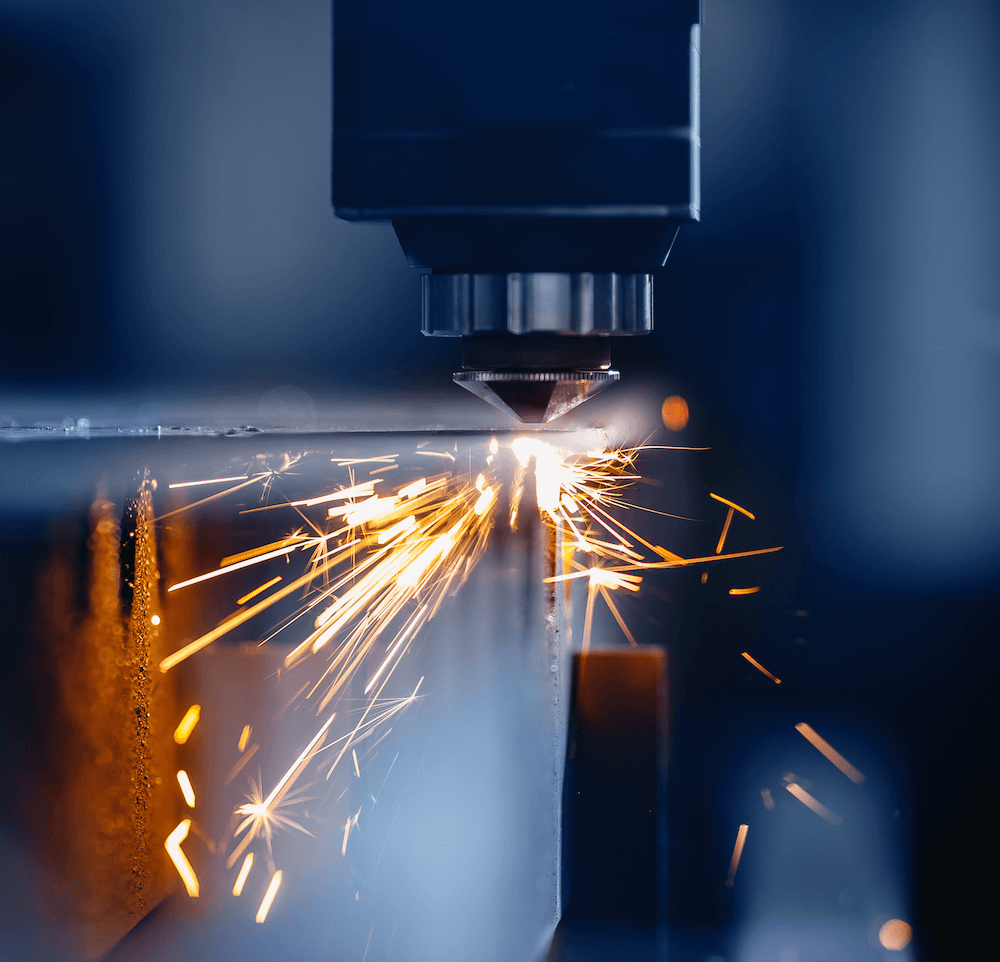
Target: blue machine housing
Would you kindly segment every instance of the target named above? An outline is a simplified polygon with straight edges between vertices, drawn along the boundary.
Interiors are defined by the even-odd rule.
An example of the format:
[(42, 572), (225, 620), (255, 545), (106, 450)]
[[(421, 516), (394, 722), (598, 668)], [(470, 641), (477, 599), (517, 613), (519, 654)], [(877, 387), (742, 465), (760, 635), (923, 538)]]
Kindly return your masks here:
[(432, 0), (419, 4), (389, 0), (336, 0), (334, 7), (334, 83), (333, 202), (337, 216), (350, 220), (392, 222), (410, 265), (443, 273), (568, 272), (650, 272), (664, 263), (678, 224), (699, 219), (698, 99), (700, 4), (697, 0), (509, 0), (503, 4)]

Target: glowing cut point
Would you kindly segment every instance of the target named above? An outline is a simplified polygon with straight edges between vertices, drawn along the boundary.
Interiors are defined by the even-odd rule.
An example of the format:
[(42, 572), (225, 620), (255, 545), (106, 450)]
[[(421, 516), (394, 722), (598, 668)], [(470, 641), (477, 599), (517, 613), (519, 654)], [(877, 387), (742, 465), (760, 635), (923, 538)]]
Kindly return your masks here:
[(558, 510), (561, 496), (561, 485), (563, 473), (563, 461), (558, 451), (549, 444), (534, 438), (520, 437), (513, 441), (511, 447), (521, 467), (527, 467), (531, 458), (535, 457), (536, 498), (539, 509), (553, 514)]
[(272, 877), (266, 892), (255, 917), (256, 923), (263, 923), (266, 919), (270, 909), (281, 883), (282, 877), (282, 870), (277, 870)]
[(177, 744), (185, 744), (199, 720), (200, 716), (200, 705), (195, 704), (189, 707), (187, 711), (176, 728), (173, 735), (174, 739)]
[(498, 451), (498, 443), (497, 438), (493, 437), (490, 442), (489, 449), (490, 453), (495, 455)]
[(164, 842), (164, 846), (185, 886), (188, 895), (193, 898), (198, 897), (200, 889), (198, 880), (193, 868), (180, 847), (181, 843), (186, 839), (191, 825), (191, 819), (187, 818), (181, 821)]
[(178, 771), (176, 777), (187, 805), (190, 809), (195, 807), (195, 797), (194, 790), (186, 771), (182, 769)]
[(252, 867), (255, 855), (251, 852), (247, 854), (233, 887), (232, 892), (234, 897), (239, 897), (242, 893), (244, 887)]

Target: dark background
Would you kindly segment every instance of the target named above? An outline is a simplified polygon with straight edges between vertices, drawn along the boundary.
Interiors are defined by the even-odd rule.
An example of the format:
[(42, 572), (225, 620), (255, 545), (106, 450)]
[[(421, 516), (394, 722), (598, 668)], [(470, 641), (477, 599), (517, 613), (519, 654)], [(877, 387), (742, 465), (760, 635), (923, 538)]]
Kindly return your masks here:
[[(829, 717), (831, 729), (867, 731), (902, 801), (903, 903), (917, 927), (917, 959), (971, 958), (977, 954), (997, 848), (998, 655), (1000, 544), (1000, 8), (988, 0), (845, 0), (836, 4), (787, 0), (706, 0), (702, 36), (702, 224), (684, 229), (656, 283), (656, 333), (617, 347), (615, 361), (626, 379), (659, 378), (677, 386), (759, 483), (788, 506), (796, 546), (775, 605), (763, 610), (759, 649), (777, 659), (794, 636), (808, 634), (800, 691), (777, 708), (741, 678), (726, 692), (762, 719), (758, 727), (705, 726), (713, 699), (690, 696), (677, 733), (700, 728), (706, 757), (763, 742), (768, 713)], [(41, 398), (61, 398), (73, 417), (102, 396), (141, 412), (176, 394), (259, 398), (290, 385), (317, 398), (400, 390), (437, 395), (455, 367), (454, 346), (419, 335), (419, 280), (407, 267), (390, 228), (337, 222), (329, 208), (330, 16), (328, 0), (137, 3), (121, 0), (29, 3), (1, 0), (0, 34), (0, 426)], [(721, 898), (681, 898), (674, 911), (710, 929), (731, 916)], [(791, 625), (787, 611), (809, 610), (810, 632)], [(708, 613), (703, 630), (719, 630), (722, 616)]]

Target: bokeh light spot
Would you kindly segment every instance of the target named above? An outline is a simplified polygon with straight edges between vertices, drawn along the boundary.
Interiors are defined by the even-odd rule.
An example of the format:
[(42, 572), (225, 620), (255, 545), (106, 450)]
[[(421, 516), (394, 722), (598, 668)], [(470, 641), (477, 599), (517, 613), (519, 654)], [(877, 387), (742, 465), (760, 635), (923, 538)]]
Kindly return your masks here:
[(879, 931), (879, 941), (884, 948), (894, 951), (901, 951), (909, 945), (912, 935), (912, 929), (909, 924), (899, 919), (891, 919), (882, 925)]
[(667, 398), (663, 403), (661, 409), (661, 415), (664, 425), (670, 430), (676, 432), (683, 430), (687, 425), (689, 418), (689, 406), (683, 397), (675, 395)]

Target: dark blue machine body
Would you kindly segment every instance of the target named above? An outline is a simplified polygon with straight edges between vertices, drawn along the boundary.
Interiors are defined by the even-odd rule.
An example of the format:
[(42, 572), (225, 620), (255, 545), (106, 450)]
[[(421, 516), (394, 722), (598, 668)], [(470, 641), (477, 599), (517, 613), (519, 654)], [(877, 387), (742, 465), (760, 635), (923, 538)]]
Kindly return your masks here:
[(334, 7), (334, 126), (333, 201), (337, 215), (348, 220), (391, 220), (410, 264), (437, 272), (584, 271), (648, 272), (662, 265), (678, 224), (699, 219), (698, 58), (700, 6), (698, 0), (509, 0), (503, 4), (434, 0), (419, 4), (391, 0), (336, 0)]

